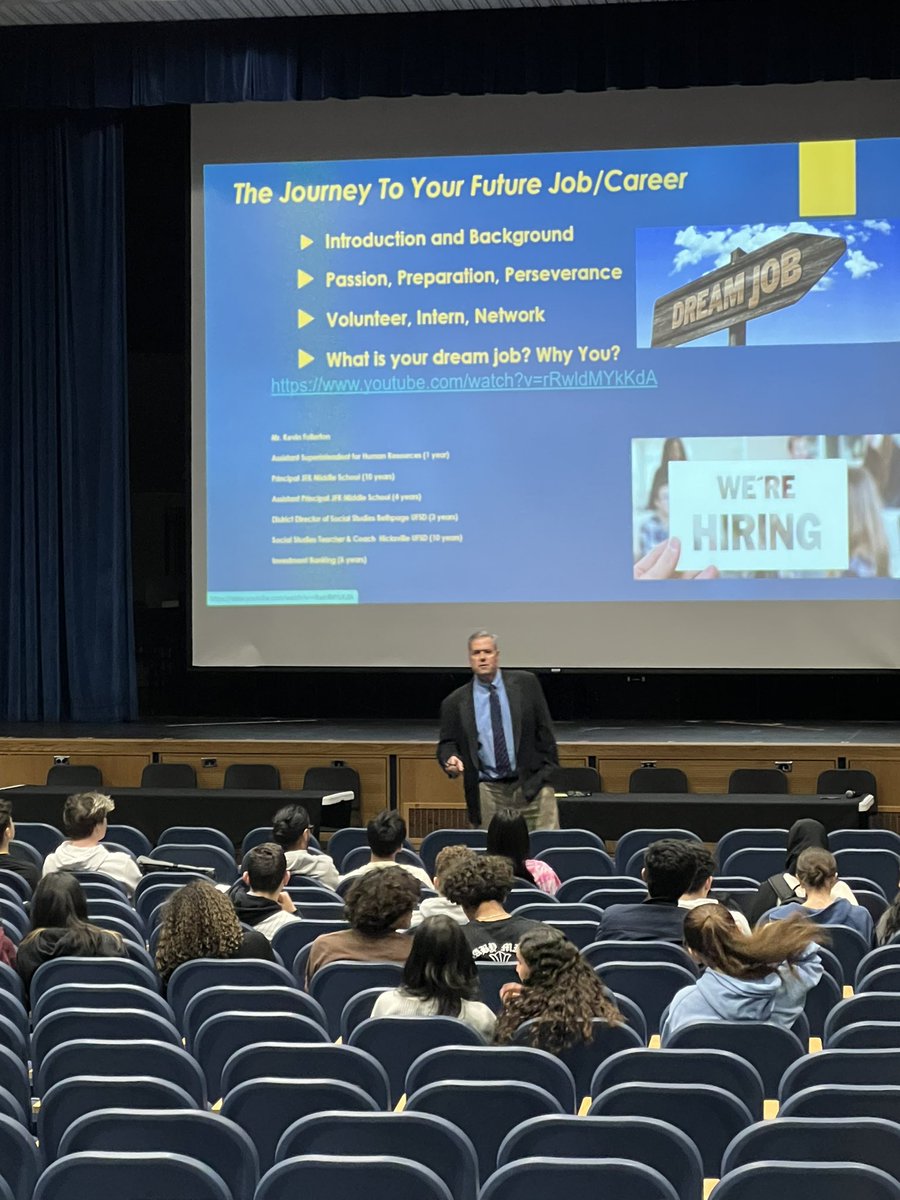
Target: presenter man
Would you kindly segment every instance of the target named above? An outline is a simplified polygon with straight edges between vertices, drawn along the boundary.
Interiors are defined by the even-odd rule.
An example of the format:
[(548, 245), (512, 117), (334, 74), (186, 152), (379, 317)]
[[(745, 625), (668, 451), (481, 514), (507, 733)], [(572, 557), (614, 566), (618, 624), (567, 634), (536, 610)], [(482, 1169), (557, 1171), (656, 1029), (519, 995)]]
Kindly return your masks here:
[(551, 772), (559, 763), (550, 714), (538, 680), (528, 671), (500, 671), (498, 638), (482, 629), (468, 638), (469, 661), (473, 672), (472, 682), (457, 689), (442, 702), (437, 760), (452, 779), (462, 775), (468, 813), (472, 825), (486, 828), (497, 809), (510, 809), (523, 815), (530, 829), (554, 829), (559, 827), (554, 789), (549, 783)]

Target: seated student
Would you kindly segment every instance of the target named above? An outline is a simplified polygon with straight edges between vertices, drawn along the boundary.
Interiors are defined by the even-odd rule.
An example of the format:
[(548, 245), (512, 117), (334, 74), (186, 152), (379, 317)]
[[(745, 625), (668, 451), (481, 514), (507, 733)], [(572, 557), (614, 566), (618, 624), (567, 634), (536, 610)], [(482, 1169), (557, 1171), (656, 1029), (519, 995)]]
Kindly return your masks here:
[(201, 958), (229, 959), (234, 958), (256, 958), (274, 961), (274, 954), (267, 938), (256, 930), (243, 930), (229, 897), (206, 880), (195, 880), (173, 892), (165, 904), (155, 961), (157, 971), (164, 983), (181, 963)]
[(530, 847), (528, 826), (523, 816), (509, 809), (499, 809), (491, 819), (487, 830), (486, 847), (488, 855), (498, 855), (506, 857), (511, 861), (515, 878), (537, 886), (542, 892), (554, 896), (561, 886), (558, 876), (548, 864), (528, 857)]
[(33, 891), (41, 876), (41, 871), (32, 861), (13, 855), (10, 851), (10, 843), (15, 837), (15, 826), (12, 816), (12, 806), (9, 800), (5, 798), (0, 798), (0, 871), (11, 871), (25, 878)]
[(797, 878), (805, 893), (805, 900), (780, 906), (763, 915), (761, 922), (782, 920), (799, 913), (822, 925), (843, 925), (856, 929), (871, 946), (873, 939), (873, 920), (867, 909), (842, 897), (835, 898), (833, 890), (838, 878), (837, 864), (833, 855), (827, 850), (811, 847), (800, 854), (796, 867)]
[(284, 850), (289, 873), (314, 879), (335, 890), (340, 880), (338, 869), (328, 854), (312, 854), (309, 850), (311, 827), (307, 811), (302, 805), (292, 804), (279, 809), (273, 819), (272, 840)]
[[(784, 872), (772, 876), (761, 884), (757, 894), (745, 908), (750, 924), (756, 924), (763, 915), (776, 906), (804, 899), (804, 889), (796, 874), (797, 861), (804, 850), (814, 847), (828, 850), (828, 839), (824, 825), (815, 819), (803, 818), (793, 824), (789, 832)], [(858, 904), (852, 891), (843, 881), (837, 881), (833, 889), (834, 898), (843, 898), (853, 905)]]
[(681, 943), (686, 909), (679, 907), (679, 900), (693, 882), (697, 870), (694, 843), (675, 839), (661, 839), (647, 847), (641, 874), (650, 895), (642, 902), (612, 905), (604, 910), (595, 940), (655, 940)]
[(253, 848), (244, 857), (242, 864), (242, 878), (235, 883), (228, 893), (240, 922), (256, 930), (271, 941), (275, 933), (282, 925), (299, 919), (293, 900), (284, 889), (289, 878), (285, 855), (281, 847), (273, 843), (266, 843)]
[(345, 915), (351, 929), (321, 935), (313, 941), (308, 959), (306, 977), (308, 982), (319, 968), (337, 961), (388, 962), (405, 963), (410, 951), (411, 939), (405, 932), (410, 926), (413, 910), (419, 899), (420, 889), (418, 881), (398, 866), (389, 866), (384, 869), (365, 873), (355, 881), (345, 897)]
[(462, 907), (469, 921), (463, 928), (475, 961), (511, 963), (516, 961), (516, 948), (521, 937), (541, 923), (506, 912), (504, 905), (514, 880), (510, 859), (496, 856), (474, 854), (455, 865), (443, 880), (444, 894), (451, 902)]
[(424, 921), (410, 940), (412, 944), (403, 971), (403, 982), (400, 987), (383, 992), (376, 1000), (371, 1017), (447, 1016), (459, 1019), (490, 1040), (494, 1032), (495, 1018), (489, 1007), (478, 999), (479, 987), (477, 972), (467, 940), (459, 924), (448, 916), (435, 916)]
[[(696, 866), (694, 878), (688, 888), (678, 901), (679, 907), (690, 910), (704, 904), (715, 904), (721, 902), (709, 896), (715, 869), (715, 861), (712, 854), (700, 843), (691, 843), (694, 853)], [(739, 929), (747, 935), (750, 931), (750, 926), (745, 916), (739, 909), (726, 903)]]
[(43, 876), (35, 890), (30, 907), (31, 930), (19, 945), (16, 965), (27, 993), (34, 973), (45, 962), (58, 957), (121, 957), (126, 955), (125, 945), (119, 934), (103, 930), (89, 923), (86, 898), (79, 882), (69, 871)]
[(763, 1022), (790, 1028), (803, 1009), (807, 992), (821, 979), (823, 969), (816, 945), (825, 935), (799, 916), (757, 927), (748, 937), (738, 929), (730, 912), (722, 905), (705, 904), (687, 913), (684, 924), (684, 944), (694, 960), (706, 968), (696, 983), (676, 992), (664, 1017), (660, 1038), (664, 1047), (678, 1029), (693, 1022), (716, 1020)]
[(63, 828), (69, 839), (44, 859), (43, 872), (45, 876), (57, 871), (91, 871), (105, 874), (122, 883), (131, 896), (141, 878), (141, 872), (135, 860), (127, 853), (110, 851), (100, 844), (107, 832), (108, 814), (116, 808), (114, 802), (109, 796), (96, 792), (71, 795), (66, 799), (63, 811)]
[(532, 1019), (537, 1023), (531, 1027), (529, 1044), (552, 1053), (559, 1053), (573, 1046), (593, 1041), (593, 1020), (598, 1017), (611, 1025), (622, 1024), (623, 1016), (596, 973), (581, 956), (576, 946), (558, 930), (548, 925), (540, 925), (522, 936), (517, 950), (516, 969), (521, 982), (508, 984), (501, 990), (503, 1009), (498, 1019), (494, 1041), (498, 1043), (511, 1043), (520, 1025)]
[(347, 880), (355, 880), (372, 871), (397, 866), (411, 875), (423, 886), (432, 888), (432, 880), (421, 867), (395, 861), (406, 837), (407, 829), (405, 821), (396, 811), (384, 810), (367, 823), (367, 837), (371, 853), (370, 862), (344, 875), (341, 880), (342, 889)]
[(428, 918), (436, 916), (446, 916), (461, 925), (467, 924), (468, 919), (464, 911), (459, 905), (451, 903), (443, 893), (443, 879), (457, 864), (470, 857), (475, 857), (474, 851), (470, 847), (463, 845), (451, 845), (443, 848), (435, 857), (434, 878), (434, 886), (439, 895), (425, 897), (414, 912), (410, 927), (415, 928)]

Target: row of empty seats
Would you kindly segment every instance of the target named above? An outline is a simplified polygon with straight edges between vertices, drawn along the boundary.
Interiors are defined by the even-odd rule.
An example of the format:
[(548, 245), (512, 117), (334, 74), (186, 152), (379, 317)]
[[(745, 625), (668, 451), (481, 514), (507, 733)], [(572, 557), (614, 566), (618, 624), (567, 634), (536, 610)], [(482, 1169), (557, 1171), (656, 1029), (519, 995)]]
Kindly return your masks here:
[[(280, 768), (271, 764), (236, 763), (226, 767), (222, 786), (226, 789), (243, 790), (281, 790)], [(141, 787), (159, 789), (188, 789), (197, 787), (196, 770), (190, 763), (150, 763), (142, 769)], [(306, 770), (301, 789), (332, 791), (350, 790), (359, 795), (359, 777), (355, 769), (344, 767), (315, 767)], [(56, 764), (49, 769), (46, 780), (48, 786), (88, 789), (103, 787), (102, 769), (92, 764)]]

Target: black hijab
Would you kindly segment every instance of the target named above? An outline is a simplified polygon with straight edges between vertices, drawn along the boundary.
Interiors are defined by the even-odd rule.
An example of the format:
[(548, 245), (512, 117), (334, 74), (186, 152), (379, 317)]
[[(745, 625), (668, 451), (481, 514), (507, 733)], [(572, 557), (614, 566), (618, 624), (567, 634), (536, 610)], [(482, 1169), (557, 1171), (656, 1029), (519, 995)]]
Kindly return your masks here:
[(801, 853), (808, 848), (828, 849), (827, 833), (823, 824), (815, 819), (806, 818), (796, 821), (792, 826), (789, 833), (785, 862), (785, 871), (795, 876), (796, 872), (797, 861)]

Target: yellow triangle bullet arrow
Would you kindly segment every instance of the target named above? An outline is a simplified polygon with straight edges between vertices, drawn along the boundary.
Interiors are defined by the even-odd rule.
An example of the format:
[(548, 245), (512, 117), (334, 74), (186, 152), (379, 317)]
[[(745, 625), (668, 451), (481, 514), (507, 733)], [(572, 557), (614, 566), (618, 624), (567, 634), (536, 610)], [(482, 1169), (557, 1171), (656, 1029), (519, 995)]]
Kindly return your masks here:
[(308, 284), (313, 281), (313, 277), (304, 271), (298, 269), (297, 274), (297, 285), (298, 289), (305, 287)]
[(312, 239), (305, 235), (301, 235), (299, 241), (300, 250), (302, 251), (310, 247), (313, 243), (313, 239)]
[(313, 321), (315, 318), (304, 310), (298, 308), (297, 313), (297, 326), (300, 330)]
[(301, 349), (298, 352), (298, 369), (301, 369), (314, 361), (314, 357)]

